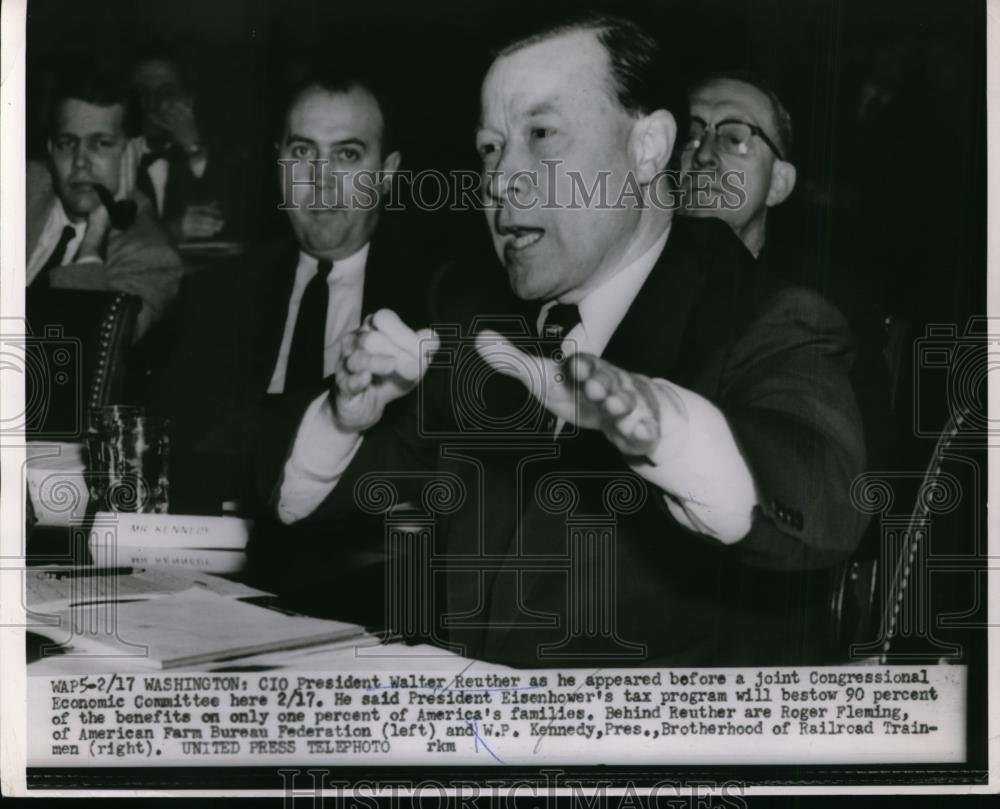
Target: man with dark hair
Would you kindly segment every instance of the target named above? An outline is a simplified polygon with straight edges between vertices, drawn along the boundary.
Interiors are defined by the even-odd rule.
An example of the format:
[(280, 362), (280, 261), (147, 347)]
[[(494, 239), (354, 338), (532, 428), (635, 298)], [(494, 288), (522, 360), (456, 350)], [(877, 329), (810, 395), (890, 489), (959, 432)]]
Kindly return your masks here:
[[(691, 87), (689, 95), (689, 129), (678, 145), (682, 175), (687, 178), (684, 213), (691, 216), (715, 217), (727, 222), (755, 257), (765, 244), (767, 211), (787, 199), (795, 187), (797, 170), (792, 162), (792, 120), (778, 96), (764, 80), (742, 70), (709, 75)], [(733, 181), (727, 182), (727, 173)]]
[[(281, 520), (326, 535), (304, 555), (330, 553), (341, 535), (331, 528), (360, 508), (389, 512), (397, 502), (418, 501), (426, 481), (448, 488), (427, 543), (414, 537), (404, 590), (416, 586), (409, 617), (434, 616), (426, 635), (465, 654), (515, 665), (644, 665), (769, 664), (817, 659), (824, 640), (810, 623), (811, 573), (844, 560), (860, 537), (866, 519), (850, 506), (850, 483), (866, 464), (860, 421), (847, 376), (851, 360), (850, 336), (840, 314), (818, 295), (785, 287), (758, 268), (729, 228), (714, 220), (674, 218), (663, 187), (677, 129), (672, 114), (644, 92), (664, 77), (645, 73), (656, 61), (644, 33), (629, 22), (601, 16), (549, 28), (501, 50), (483, 81), (477, 145), (483, 164), (492, 242), (505, 272), (447, 271), (435, 286), (435, 330), (416, 330), (395, 312), (381, 309), (346, 338), (333, 389), (309, 404), (285, 467), (277, 509)], [(410, 420), (384, 418), (384, 409), (399, 399), (409, 406)], [(399, 493), (397, 498), (369, 495), (383, 480)]]
[[(147, 200), (134, 192), (137, 157), (130, 140), (127, 88), (119, 83), (113, 70), (77, 71), (64, 79), (53, 97), (48, 142), (48, 167), (30, 160), (27, 166), (26, 239), (26, 285), (99, 290), (114, 290), (138, 295), (143, 302), (137, 325), (138, 336), (144, 334), (178, 292), (182, 270), (181, 260), (156, 222)], [(113, 228), (108, 211), (97, 193), (99, 184), (118, 199), (135, 197), (140, 210), (131, 226), (120, 230)]]
[[(339, 337), (360, 325), (362, 315), (386, 304), (406, 310), (409, 317), (421, 317), (420, 250), (407, 254), (412, 239), (382, 213), (382, 194), (401, 161), (399, 150), (386, 148), (381, 101), (361, 79), (321, 80), (309, 76), (289, 95), (276, 148), (278, 185), (290, 232), (249, 257), (189, 278), (174, 320), (175, 332), (165, 349), (167, 367), (156, 374), (159, 381), (149, 399), (175, 421), (175, 444), (182, 455), (223, 457), (220, 487), (253, 498), (252, 480), (225, 480), (254, 470), (247, 458), (258, 457), (257, 471), (267, 477), (271, 444), (282, 452), (291, 426), (281, 426), (297, 396), (314, 396), (339, 362)], [(217, 508), (222, 498), (217, 485), (202, 492)]]

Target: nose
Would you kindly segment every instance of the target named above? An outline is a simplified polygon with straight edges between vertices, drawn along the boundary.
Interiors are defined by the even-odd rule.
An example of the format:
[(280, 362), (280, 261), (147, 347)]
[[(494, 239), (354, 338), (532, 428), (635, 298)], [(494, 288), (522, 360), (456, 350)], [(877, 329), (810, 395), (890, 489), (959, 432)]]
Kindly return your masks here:
[(329, 161), (325, 161), (315, 168), (317, 189), (323, 206), (334, 206), (339, 205), (343, 194), (344, 173), (337, 170)]
[(523, 161), (518, 159), (515, 150), (509, 146), (504, 147), (500, 159), (493, 168), (486, 170), (485, 185), (488, 201), (502, 206), (510, 203), (514, 200), (523, 200), (530, 187), (530, 172), (525, 169)]
[(89, 168), (90, 164), (90, 151), (82, 138), (76, 145), (73, 154), (73, 164), (74, 168), (83, 169)]
[(715, 145), (714, 133), (709, 130), (706, 130), (697, 149), (693, 152), (692, 163), (696, 168), (714, 168), (718, 166), (719, 160)]

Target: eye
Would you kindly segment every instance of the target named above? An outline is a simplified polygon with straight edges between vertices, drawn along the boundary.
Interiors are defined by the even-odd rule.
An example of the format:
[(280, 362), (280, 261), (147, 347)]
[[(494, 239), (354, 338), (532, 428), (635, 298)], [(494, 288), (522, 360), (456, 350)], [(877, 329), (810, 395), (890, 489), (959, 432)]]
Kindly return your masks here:
[(361, 158), (361, 153), (357, 148), (347, 147), (337, 151), (337, 159), (347, 162), (355, 162)]
[(97, 142), (97, 148), (103, 151), (108, 151), (113, 149), (116, 145), (116, 140), (109, 138), (100, 138)]
[(555, 134), (555, 130), (547, 127), (531, 127), (530, 134), (531, 138), (538, 140), (549, 138)]
[(61, 151), (69, 151), (74, 148), (76, 141), (74, 137), (67, 135), (63, 135), (56, 138), (54, 142), (55, 148)]
[(296, 144), (291, 147), (290, 153), (293, 158), (299, 160), (305, 160), (311, 158), (313, 154), (313, 150), (310, 146), (303, 144)]
[(488, 141), (482, 141), (477, 146), (477, 150), (481, 158), (485, 159), (498, 153), (501, 147), (496, 142)]

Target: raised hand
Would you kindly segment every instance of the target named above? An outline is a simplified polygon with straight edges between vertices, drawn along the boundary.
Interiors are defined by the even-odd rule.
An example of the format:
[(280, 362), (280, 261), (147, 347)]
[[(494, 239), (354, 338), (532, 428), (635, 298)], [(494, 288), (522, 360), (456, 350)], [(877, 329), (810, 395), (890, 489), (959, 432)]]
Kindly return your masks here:
[(439, 340), (431, 329), (412, 331), (392, 310), (382, 309), (369, 316), (359, 328), (347, 334), (343, 339), (335, 378), (334, 417), (341, 430), (361, 432), (379, 422), (386, 405), (410, 392), (420, 381), (426, 372), (429, 358), (438, 348)]
[(181, 146), (187, 150), (200, 144), (200, 135), (192, 104), (179, 99), (169, 99), (163, 101), (151, 116), (156, 126), (170, 133)]
[(98, 204), (90, 212), (87, 217), (87, 228), (83, 239), (77, 252), (77, 260), (86, 259), (90, 260), (94, 259), (103, 260), (102, 249), (105, 238), (110, 228), (110, 215), (104, 204)]
[[(550, 413), (583, 428), (601, 430), (612, 444), (627, 456), (649, 456), (674, 421), (685, 418), (680, 398), (670, 392), (669, 385), (657, 385), (648, 377), (624, 370), (592, 354), (573, 354), (561, 365), (549, 359), (528, 356), (495, 332), (485, 331), (479, 335), (477, 345), (484, 359), (496, 370), (519, 379)], [(527, 371), (535, 363), (541, 363), (542, 374), (534, 374)]]

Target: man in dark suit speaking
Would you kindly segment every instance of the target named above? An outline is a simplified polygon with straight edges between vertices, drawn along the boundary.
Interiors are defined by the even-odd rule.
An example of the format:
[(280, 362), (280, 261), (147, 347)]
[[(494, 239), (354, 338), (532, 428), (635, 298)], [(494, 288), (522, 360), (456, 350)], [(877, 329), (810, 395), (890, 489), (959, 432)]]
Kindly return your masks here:
[[(379, 310), (346, 339), (332, 394), (315, 399), (304, 416), (284, 472), (277, 509), (282, 520), (315, 528), (361, 509), (387, 509), (397, 497), (372, 497), (372, 483), (384, 478), (405, 498), (429, 479), (453, 495), (438, 501), (430, 542), (414, 539), (415, 561), (428, 568), (416, 609), (431, 613), (430, 638), (468, 655), (516, 665), (705, 665), (791, 662), (816, 654), (808, 602), (812, 573), (844, 560), (860, 539), (865, 519), (850, 505), (850, 481), (866, 467), (861, 423), (848, 379), (853, 350), (846, 324), (836, 310), (813, 292), (784, 288), (758, 268), (728, 228), (718, 221), (674, 219), (665, 169), (676, 140), (676, 125), (662, 98), (663, 74), (655, 41), (630, 22), (598, 16), (541, 30), (500, 50), (483, 83), (477, 146), (483, 162), (493, 243), (507, 276), (451, 271), (434, 289), (434, 330), (413, 331), (394, 311)], [(415, 390), (409, 422), (379, 420), (387, 404)]]

